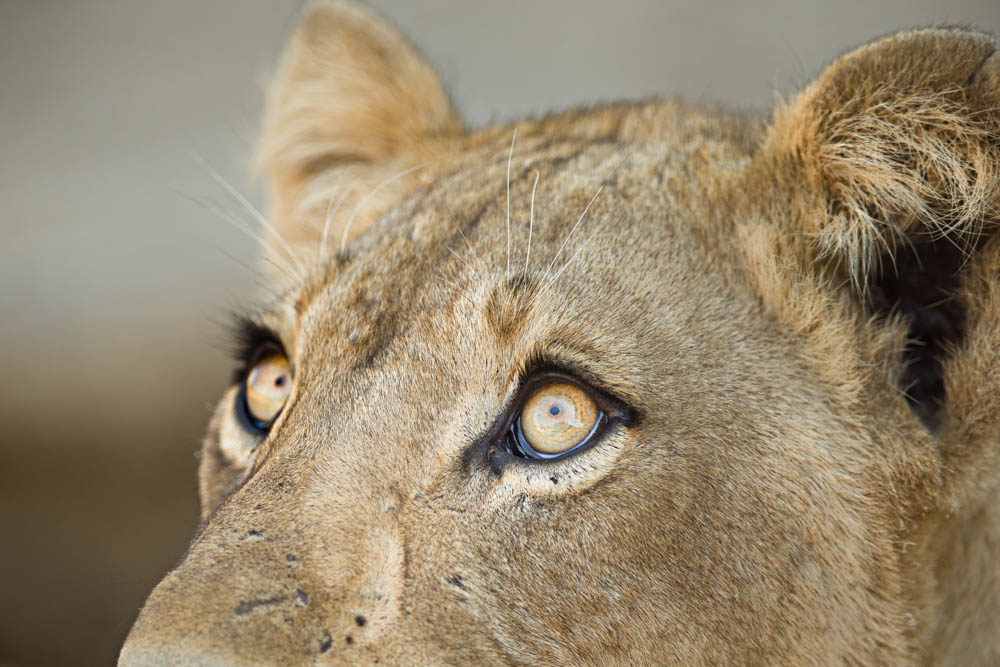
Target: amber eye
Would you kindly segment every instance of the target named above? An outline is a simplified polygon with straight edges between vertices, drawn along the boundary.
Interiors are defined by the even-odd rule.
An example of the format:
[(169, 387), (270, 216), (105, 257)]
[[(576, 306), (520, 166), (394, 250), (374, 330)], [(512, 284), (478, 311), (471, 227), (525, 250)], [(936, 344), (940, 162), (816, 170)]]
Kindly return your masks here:
[(261, 358), (251, 369), (245, 380), (243, 388), (243, 402), (248, 419), (255, 428), (265, 430), (271, 425), (280, 413), (286, 402), (291, 390), (292, 379), (289, 363), (283, 354), (273, 353)]
[(527, 458), (550, 459), (562, 457), (590, 442), (599, 429), (608, 419), (588, 393), (576, 385), (566, 382), (554, 382), (541, 386), (529, 395), (510, 428), (509, 449), (514, 453)]

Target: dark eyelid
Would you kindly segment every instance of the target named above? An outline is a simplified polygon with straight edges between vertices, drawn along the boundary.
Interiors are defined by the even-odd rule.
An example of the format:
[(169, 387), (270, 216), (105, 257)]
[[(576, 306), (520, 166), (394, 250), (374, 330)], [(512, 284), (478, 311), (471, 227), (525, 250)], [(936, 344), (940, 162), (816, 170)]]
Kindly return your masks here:
[(611, 388), (597, 375), (584, 365), (567, 359), (542, 352), (535, 352), (528, 360), (521, 375), (522, 379), (522, 385), (533, 376), (548, 372), (562, 373), (572, 378), (584, 388), (589, 388), (612, 397), (618, 396), (616, 392)]
[(520, 383), (507, 414), (515, 413), (526, 400), (531, 390), (545, 384), (546, 377), (565, 379), (588, 393), (605, 413), (618, 419), (624, 425), (628, 427), (634, 426), (638, 422), (639, 416), (637, 410), (620, 398), (590, 371), (576, 364), (571, 363), (542, 354), (537, 354), (527, 363)]
[(284, 346), (276, 332), (261, 321), (247, 315), (238, 315), (233, 317), (233, 322), (230, 328), (230, 336), (232, 343), (232, 355), (236, 363), (233, 376), (232, 383), (237, 384), (243, 382), (252, 365), (259, 359), (263, 351), (271, 349), (287, 357)]
[(634, 417), (634, 410), (622, 401), (589, 383), (581, 381), (573, 374), (567, 373), (559, 369), (552, 369), (539, 371), (526, 378), (517, 392), (511, 406), (506, 412), (509, 420), (516, 416), (531, 395), (544, 386), (557, 382), (563, 382), (576, 386), (587, 394), (597, 405), (600, 411), (630, 427)]

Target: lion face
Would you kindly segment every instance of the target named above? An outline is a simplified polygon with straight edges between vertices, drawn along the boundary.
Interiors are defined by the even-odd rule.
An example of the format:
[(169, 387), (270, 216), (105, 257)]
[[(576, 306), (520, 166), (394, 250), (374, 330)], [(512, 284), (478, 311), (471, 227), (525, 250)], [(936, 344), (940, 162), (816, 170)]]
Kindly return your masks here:
[[(603, 108), (471, 133), (463, 130), (431, 72), (399, 35), (356, 6), (314, 8), (297, 32), (272, 97), (262, 156), (272, 178), (272, 223), (282, 236), (266, 249), (281, 296), (240, 323), (237, 378), (217, 408), (203, 446), (200, 477), (203, 523), (184, 558), (151, 594), (122, 653), (123, 664), (193, 660), (199, 663), (800, 663), (811, 661), (901, 662), (951, 649), (937, 621), (954, 574), (941, 568), (955, 559), (944, 540), (995, 493), (996, 470), (979, 476), (991, 441), (981, 404), (952, 398), (990, 379), (998, 250), (989, 233), (998, 184), (984, 169), (997, 145), (974, 133), (1000, 77), (991, 42), (964, 32), (909, 33), (844, 57), (770, 126), (755, 119), (666, 102)], [(914, 111), (935, 103), (965, 123), (937, 148), (953, 151), (951, 181), (925, 173), (933, 157), (866, 149), (901, 136), (849, 123), (870, 110), (850, 108), (832, 115), (840, 74), (864, 82), (892, 65), (890, 56), (958, 45), (973, 54), (942, 75), (967, 85), (959, 100), (933, 77), (899, 89), (927, 88)], [(964, 230), (960, 280), (947, 288), (962, 310), (934, 308), (935, 295), (917, 306), (956, 325), (931, 331), (898, 304), (916, 289), (895, 284), (872, 258), (904, 258), (911, 247), (924, 266), (952, 268), (937, 222)], [(964, 195), (975, 239), (939, 200)], [(871, 85), (872, 108), (894, 102), (907, 114), (907, 97)], [(912, 353), (917, 338), (936, 354)], [(882, 49), (877, 67), (862, 62)], [(912, 190), (912, 202), (890, 188)]]

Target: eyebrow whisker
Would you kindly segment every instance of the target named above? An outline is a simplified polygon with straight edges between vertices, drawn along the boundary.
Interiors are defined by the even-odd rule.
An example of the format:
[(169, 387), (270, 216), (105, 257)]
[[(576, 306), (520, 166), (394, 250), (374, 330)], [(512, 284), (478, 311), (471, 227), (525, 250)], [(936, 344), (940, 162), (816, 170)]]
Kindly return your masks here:
[(472, 267), (457, 251), (450, 247), (448, 247), (449, 252), (450, 252), (457, 258), (467, 267), (471, 270), (473, 270)]
[[(325, 256), (325, 248), (329, 229), (332, 220), (335, 216), (347, 195), (354, 187), (359, 182), (356, 178), (343, 190), (337, 199), (336, 203), (330, 208), (329, 206), (327, 212), (321, 237), (321, 241), (319, 253), (319, 258), (321, 262)], [(331, 204), (334, 199), (331, 196)]]
[(511, 164), (515, 141), (517, 134), (517, 129), (515, 126), (513, 134), (507, 163), (506, 180), (506, 220), (507, 242), (506, 272), (505, 277), (509, 279), (510, 272), (511, 236), (510, 213), (510, 178)]
[(302, 279), (305, 274), (305, 265), (280, 233), (269, 223), (264, 215), (257, 209), (231, 184), (217, 171), (200, 156), (195, 155), (195, 160), (209, 175), (214, 181), (222, 187), (254, 217), (254, 219), (276, 238), (284, 250), (294, 261), (298, 270), (298, 278)]
[[(202, 206), (218, 218), (228, 223), (260, 245), (265, 245), (265, 239), (263, 235), (251, 228), (234, 214), (218, 205), (208, 201), (190, 198), (196, 203)], [(263, 259), (281, 272), (287, 278), (293, 281), (301, 279), (301, 275), (296, 273), (293, 266), (285, 259), (279, 256), (269, 257), (264, 254)]]
[(542, 277), (542, 282), (544, 282), (550, 271), (567, 243), (586, 216), (591, 206), (604, 189), (604, 185), (601, 185), (590, 200), (565, 239), (556, 252)]
[(535, 192), (538, 184), (540, 175), (538, 170), (536, 170), (534, 184), (532, 189), (531, 198), (529, 220), (529, 231), (526, 256), (524, 269), (522, 273), (522, 277), (526, 278), (529, 264), (533, 229), (534, 215)]
[(574, 253), (560, 268), (553, 276), (546, 281), (543, 280), (538, 290), (529, 303), (529, 308), (540, 295), (548, 289), (556, 284), (561, 276), (572, 263), (598, 234), (603, 230), (603, 225), (599, 224), (590, 235), (579, 247)]
[(340, 250), (341, 254), (345, 252), (350, 229), (355, 219), (359, 212), (375, 193), (387, 186), (412, 172), (427, 166), (431, 162), (424, 162), (400, 172), (384, 180), (373, 188), (355, 207), (345, 226), (341, 239)]

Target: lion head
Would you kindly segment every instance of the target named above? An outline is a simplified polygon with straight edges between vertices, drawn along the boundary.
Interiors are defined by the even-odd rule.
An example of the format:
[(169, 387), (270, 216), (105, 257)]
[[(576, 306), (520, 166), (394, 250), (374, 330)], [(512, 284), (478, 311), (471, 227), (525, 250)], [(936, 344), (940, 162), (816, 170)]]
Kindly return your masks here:
[(629, 664), (994, 663), (1000, 659), (1000, 237), (1000, 59), (992, 38), (963, 30), (933, 29), (895, 34), (843, 55), (770, 120), (667, 101), (605, 106), (474, 131), (464, 127), (431, 69), (396, 31), (357, 5), (311, 8), (295, 34), (271, 93), (260, 153), (272, 189), (265, 256), (275, 297), (239, 323), (238, 373), (215, 411), (203, 447), (199, 477), (203, 521), (182, 560), (151, 593), (122, 651), (121, 664), (177, 663), (466, 664)]

